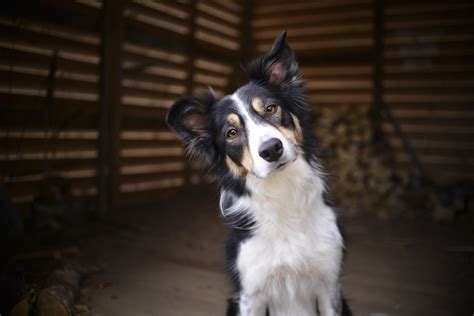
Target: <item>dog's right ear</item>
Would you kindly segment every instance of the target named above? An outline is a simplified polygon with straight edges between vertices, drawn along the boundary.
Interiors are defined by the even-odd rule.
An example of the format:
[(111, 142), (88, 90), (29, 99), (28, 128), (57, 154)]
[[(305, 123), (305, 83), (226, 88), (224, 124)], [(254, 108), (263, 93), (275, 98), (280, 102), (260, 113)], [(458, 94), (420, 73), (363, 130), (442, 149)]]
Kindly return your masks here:
[(192, 157), (197, 159), (203, 164), (211, 163), (215, 151), (212, 140), (212, 133), (209, 124), (209, 113), (212, 105), (217, 101), (212, 91), (202, 91), (195, 96), (185, 97), (180, 99), (173, 104), (168, 113), (166, 119), (167, 124), (185, 144), (187, 151)]

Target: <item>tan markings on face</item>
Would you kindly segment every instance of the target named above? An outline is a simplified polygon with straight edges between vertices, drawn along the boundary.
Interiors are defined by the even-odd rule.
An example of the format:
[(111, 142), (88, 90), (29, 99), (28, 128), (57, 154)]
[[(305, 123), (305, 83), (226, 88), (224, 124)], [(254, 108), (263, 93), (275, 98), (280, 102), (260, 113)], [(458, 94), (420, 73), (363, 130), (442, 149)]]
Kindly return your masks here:
[(287, 128), (286, 127), (278, 126), (278, 130), (288, 139), (296, 143), (296, 138), (295, 131)]
[(261, 99), (257, 97), (253, 99), (252, 100), (251, 104), (254, 110), (261, 115), (264, 115), (265, 113), (264, 105)]
[(243, 151), (242, 164), (248, 172), (249, 171), (252, 169), (252, 160), (250, 152), (248, 148), (248, 146), (245, 146)]
[(227, 120), (232, 126), (240, 128), (241, 126), (241, 124), (240, 119), (238, 115), (234, 113), (232, 113), (227, 116)]
[(295, 143), (297, 144), (301, 144), (302, 140), (301, 127), (298, 120), (295, 115), (291, 114), (292, 117), (295, 125), (295, 129), (293, 130), (285, 127), (279, 126), (278, 125), (278, 130), (287, 138), (291, 140)]
[(291, 113), (291, 118), (292, 116), (295, 127), (295, 132), (294, 130), (295, 137), (297, 144), (302, 144), (303, 140), (302, 131), (301, 126), (299, 120), (295, 115)]
[(226, 156), (226, 163), (229, 168), (230, 171), (237, 177), (241, 177), (245, 176), (246, 172), (247, 171), (243, 168), (239, 166), (228, 156)]

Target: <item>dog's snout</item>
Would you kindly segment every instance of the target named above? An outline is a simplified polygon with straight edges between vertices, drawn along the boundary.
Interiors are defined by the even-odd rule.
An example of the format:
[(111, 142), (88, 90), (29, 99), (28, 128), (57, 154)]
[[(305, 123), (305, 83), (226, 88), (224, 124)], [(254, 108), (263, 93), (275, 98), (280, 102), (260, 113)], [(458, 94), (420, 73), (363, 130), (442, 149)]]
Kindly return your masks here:
[(269, 162), (273, 162), (277, 160), (282, 156), (283, 152), (283, 146), (282, 142), (278, 139), (276, 138), (272, 138), (272, 139), (265, 141), (260, 147), (259, 151), (259, 155), (265, 160)]

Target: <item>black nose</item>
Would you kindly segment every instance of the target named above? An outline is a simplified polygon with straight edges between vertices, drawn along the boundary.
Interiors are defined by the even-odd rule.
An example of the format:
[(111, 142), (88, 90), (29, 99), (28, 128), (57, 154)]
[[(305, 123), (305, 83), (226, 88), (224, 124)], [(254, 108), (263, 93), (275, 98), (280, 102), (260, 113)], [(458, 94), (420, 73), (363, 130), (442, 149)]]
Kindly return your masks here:
[(272, 138), (272, 139), (265, 141), (261, 146), (259, 150), (259, 155), (264, 159), (269, 162), (273, 162), (279, 159), (282, 155), (283, 151), (283, 147), (282, 143), (279, 139), (275, 138)]

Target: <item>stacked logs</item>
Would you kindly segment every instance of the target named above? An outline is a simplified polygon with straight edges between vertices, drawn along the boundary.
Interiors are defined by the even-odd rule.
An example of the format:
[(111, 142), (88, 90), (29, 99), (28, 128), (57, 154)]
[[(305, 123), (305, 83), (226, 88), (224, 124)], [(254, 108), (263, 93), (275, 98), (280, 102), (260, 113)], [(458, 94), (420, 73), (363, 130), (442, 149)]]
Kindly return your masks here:
[(368, 112), (368, 106), (344, 106), (320, 108), (316, 115), (316, 130), (324, 163), (328, 172), (328, 180), (330, 188), (330, 197), (338, 206), (352, 210), (374, 210), (378, 216), (386, 217), (407, 209), (404, 194), (408, 187), (412, 178), (412, 170), (402, 169), (396, 164), (393, 153), (388, 146), (382, 150), (376, 150), (372, 141), (372, 130)]

